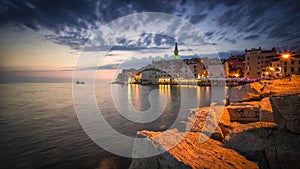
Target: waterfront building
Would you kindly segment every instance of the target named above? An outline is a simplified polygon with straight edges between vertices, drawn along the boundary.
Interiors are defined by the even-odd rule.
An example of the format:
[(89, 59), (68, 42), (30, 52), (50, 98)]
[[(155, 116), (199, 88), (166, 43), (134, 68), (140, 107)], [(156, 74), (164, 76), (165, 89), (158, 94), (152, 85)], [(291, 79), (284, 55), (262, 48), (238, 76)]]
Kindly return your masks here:
[(271, 66), (267, 67), (264, 68), (264, 75), (268, 77), (280, 78), (281, 77), (285, 76), (289, 76), (293, 74), (300, 74), (300, 54), (291, 53), (289, 58), (285, 59), (280, 56), (271, 60)]
[(223, 61), (225, 72), (225, 77), (230, 78), (236, 78), (243, 77), (245, 73), (245, 55), (231, 55), (229, 58)]
[(218, 58), (203, 58), (203, 62), (206, 66), (207, 76), (205, 77), (212, 78), (223, 78), (225, 77), (224, 64), (223, 66), (222, 61)]
[(130, 83), (134, 80), (133, 78), (136, 73), (137, 70), (132, 68), (128, 69), (122, 69), (122, 72), (118, 74), (117, 79), (116, 77), (116, 82), (121, 84), (125, 84)]
[(271, 61), (277, 57), (279, 57), (280, 56), (276, 55), (276, 51), (274, 47), (270, 50), (262, 50), (260, 46), (258, 49), (253, 48), (250, 50), (245, 49), (245, 76), (251, 79), (261, 78), (263, 76), (263, 72), (264, 72), (262, 68), (270, 67), (272, 65)]
[(203, 62), (201, 58), (191, 58), (193, 59), (176, 60), (178, 59), (172, 60), (166, 60), (152, 61), (151, 65), (149, 65), (149, 67), (153, 67), (158, 69), (162, 71), (158, 74), (161, 78), (165, 77), (169, 77), (169, 76), (175, 79), (193, 79), (207, 76), (206, 70), (204, 66)]
[[(200, 58), (193, 58), (191, 59), (184, 59), (183, 61), (185, 65), (185, 68), (188, 68), (190, 72), (191, 73), (187, 74), (186, 74), (185, 75), (186, 80), (188, 78), (202, 78), (207, 77), (207, 72), (204, 65), (203, 60)], [(186, 71), (186, 73), (187, 73), (187, 70), (180, 70), (183, 72)]]

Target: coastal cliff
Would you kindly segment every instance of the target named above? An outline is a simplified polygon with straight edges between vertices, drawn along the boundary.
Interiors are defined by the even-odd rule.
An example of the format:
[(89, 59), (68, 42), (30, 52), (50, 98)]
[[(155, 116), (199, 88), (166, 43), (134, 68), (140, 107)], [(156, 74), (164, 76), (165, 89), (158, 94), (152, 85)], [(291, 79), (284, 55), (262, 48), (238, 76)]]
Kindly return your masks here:
[[(300, 168), (300, 144), (300, 76), (292, 76), (291, 79), (287, 79), (259, 82), (235, 87), (230, 89), (228, 97), (229, 104), (225, 107), (219, 106), (192, 109), (187, 121), (183, 122), (186, 126), (186, 132), (181, 132), (176, 129), (168, 130), (164, 132), (144, 131), (139, 131), (138, 134), (147, 138), (154, 148), (160, 147), (167, 151), (157, 156), (141, 159), (133, 159), (130, 168), (189, 168), (261, 168), (265, 169)], [(208, 133), (203, 129), (210, 125), (215, 125), (215, 123), (206, 121), (211, 114), (212, 108), (217, 113), (213, 116), (220, 115), (216, 119), (220, 119), (214, 130)], [(170, 144), (179, 139), (183, 140), (171, 149), (168, 148)], [(206, 140), (202, 144), (201, 139)]]

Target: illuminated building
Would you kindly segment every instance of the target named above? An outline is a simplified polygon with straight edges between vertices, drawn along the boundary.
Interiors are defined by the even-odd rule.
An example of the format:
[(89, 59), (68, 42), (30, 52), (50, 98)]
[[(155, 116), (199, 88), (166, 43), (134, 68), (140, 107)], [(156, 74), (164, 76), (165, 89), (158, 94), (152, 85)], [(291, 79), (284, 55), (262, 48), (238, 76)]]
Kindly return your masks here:
[(276, 58), (277, 57), (275, 48), (273, 48), (270, 50), (262, 50), (260, 46), (258, 49), (253, 48), (250, 50), (245, 49), (245, 76), (247, 76), (249, 78), (259, 78), (263, 76), (263, 72), (265, 72), (261, 69), (263, 68), (271, 66), (272, 62), (271, 64), (272, 59)]

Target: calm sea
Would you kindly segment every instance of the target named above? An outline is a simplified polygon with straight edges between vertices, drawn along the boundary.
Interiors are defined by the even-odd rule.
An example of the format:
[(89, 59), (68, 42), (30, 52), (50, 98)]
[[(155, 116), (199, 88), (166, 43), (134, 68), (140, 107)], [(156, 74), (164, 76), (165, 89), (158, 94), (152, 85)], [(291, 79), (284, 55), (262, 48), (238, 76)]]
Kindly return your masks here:
[[(82, 129), (74, 110), (72, 96), (72, 84), (68, 83), (13, 83), (9, 84), (0, 84), (0, 168), (6, 169), (11, 168), (78, 168), (82, 169), (105, 168), (113, 167), (118, 168), (127, 168), (130, 164), (131, 159), (118, 156), (110, 153), (104, 150), (93, 142)], [(123, 86), (106, 82), (96, 83), (95, 91), (99, 107), (106, 120), (114, 129), (127, 136), (135, 137), (136, 131), (145, 129), (162, 131), (168, 129), (172, 124), (178, 115), (181, 104), (180, 103), (184, 102), (186, 113), (181, 115), (180, 119), (185, 120), (188, 113), (188, 108), (193, 108), (195, 104), (201, 106), (208, 106), (210, 103), (210, 87), (186, 86), (151, 86), (133, 85)], [(119, 98), (126, 97), (129, 102), (138, 110), (145, 111), (151, 107), (149, 100), (149, 92), (153, 96), (159, 98), (164, 98), (163, 101), (158, 101), (158, 104), (165, 104), (165, 108), (161, 116), (152, 122), (146, 123), (135, 123), (128, 120), (118, 113), (118, 110), (114, 104)], [(181, 97), (182, 93), (186, 94), (190, 97)], [(112, 98), (112, 90), (114, 94), (114, 102)]]

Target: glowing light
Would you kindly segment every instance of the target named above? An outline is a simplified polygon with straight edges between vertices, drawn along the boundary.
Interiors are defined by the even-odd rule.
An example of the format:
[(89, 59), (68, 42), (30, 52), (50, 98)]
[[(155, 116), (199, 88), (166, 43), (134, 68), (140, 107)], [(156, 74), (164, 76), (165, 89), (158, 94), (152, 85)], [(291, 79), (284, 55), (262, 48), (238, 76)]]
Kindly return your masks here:
[(281, 55), (283, 57), (281, 58), (287, 59), (291, 56), (290, 55), (289, 53), (286, 53)]
[(274, 71), (274, 68), (273, 67), (269, 67), (269, 70)]
[(239, 77), (239, 74), (237, 73), (236, 72), (235, 77)]

